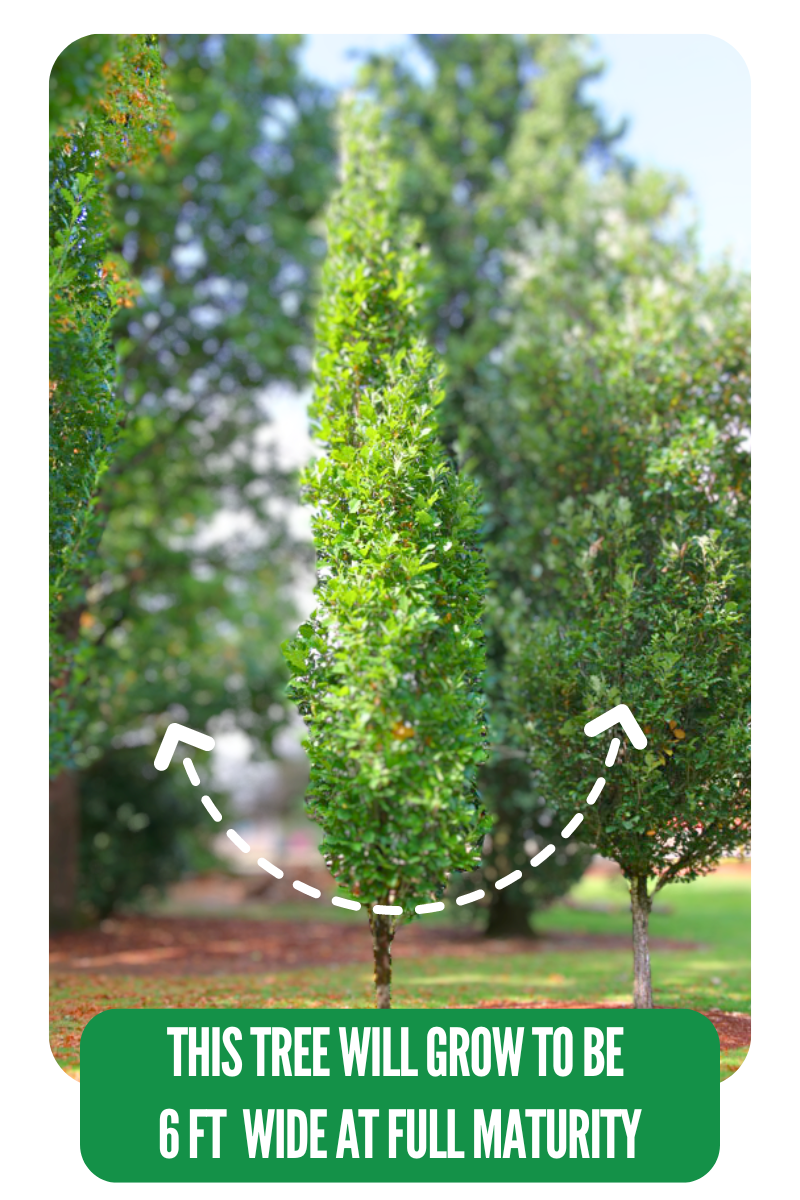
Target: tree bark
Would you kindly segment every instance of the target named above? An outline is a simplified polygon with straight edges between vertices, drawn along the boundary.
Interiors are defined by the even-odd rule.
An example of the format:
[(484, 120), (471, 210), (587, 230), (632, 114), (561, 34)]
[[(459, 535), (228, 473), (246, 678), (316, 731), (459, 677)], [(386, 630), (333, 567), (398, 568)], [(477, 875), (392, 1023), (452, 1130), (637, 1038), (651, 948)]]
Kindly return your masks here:
[(485, 933), (487, 937), (522, 937), (531, 939), (535, 936), (530, 926), (529, 919), (529, 906), (528, 902), (516, 903), (502, 891), (492, 896), (492, 901), (489, 911), (489, 918)]
[(373, 938), (374, 976), (377, 1009), (391, 1009), (391, 976), (392, 972), (391, 945), (394, 936), (393, 917), (384, 915), (378, 915), (370, 911), (370, 926)]
[(632, 923), (634, 981), (633, 994), (633, 1008), (653, 1008), (650, 958), (649, 951), (649, 919), (651, 904), (651, 899), (648, 895), (646, 875), (633, 875), (630, 884)]
[(55, 928), (64, 928), (73, 925), (76, 910), (79, 842), (79, 801), (77, 779), (72, 771), (63, 771), (49, 782), (49, 904), (51, 925)]

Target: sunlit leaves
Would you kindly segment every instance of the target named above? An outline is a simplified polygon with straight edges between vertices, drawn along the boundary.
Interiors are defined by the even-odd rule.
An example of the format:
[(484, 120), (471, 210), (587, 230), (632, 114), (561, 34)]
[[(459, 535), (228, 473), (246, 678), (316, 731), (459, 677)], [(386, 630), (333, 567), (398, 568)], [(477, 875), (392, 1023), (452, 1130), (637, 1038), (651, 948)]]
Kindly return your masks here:
[(419, 333), (422, 261), (413, 230), (398, 218), (397, 169), (389, 159), (372, 109), (347, 109), (342, 134), (344, 177), (329, 213), (329, 248), (317, 325), (316, 385), (311, 414), (324, 454), (305, 474), (306, 498), (315, 508), (313, 524), (318, 566), (317, 608), (285, 651), (293, 676), (291, 690), (309, 729), (306, 747), (312, 764), (307, 809), (323, 828), (322, 850), (341, 888), (367, 901), (411, 905), (441, 893), (450, 871), (475, 868), (484, 824), (475, 784), (476, 768), (484, 756), (482, 706), (484, 570), (478, 542), (479, 522), (476, 488), (451, 468), (438, 438), (435, 414), (443, 395), (439, 372)]

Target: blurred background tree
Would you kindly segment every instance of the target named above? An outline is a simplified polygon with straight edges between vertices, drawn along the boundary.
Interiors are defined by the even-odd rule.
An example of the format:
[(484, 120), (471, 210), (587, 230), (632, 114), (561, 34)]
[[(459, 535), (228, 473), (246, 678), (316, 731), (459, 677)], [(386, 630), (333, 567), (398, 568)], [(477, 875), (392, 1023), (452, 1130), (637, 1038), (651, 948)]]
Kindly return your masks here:
[(119, 906), (136, 901), (180, 877), (183, 872), (217, 864), (197, 820), (197, 793), (184, 775), (172, 772), (168, 776), (155, 770), (151, 753), (144, 756), (138, 748), (121, 748), (104, 755), (80, 774), (81, 814), (78, 901), (81, 911), (100, 920), (111, 915)]
[(214, 714), (235, 713), (238, 727), (266, 738), (283, 719), (279, 641), (291, 611), (290, 589), (303, 551), (287, 527), (288, 503), (295, 494), (293, 473), (282, 468), (275, 453), (264, 390), (274, 383), (303, 384), (310, 359), (311, 278), (324, 245), (309, 226), (326, 195), (331, 159), (328, 125), (319, 91), (301, 81), (296, 63), (297, 38), (167, 38), (165, 56), (178, 115), (174, 153), (146, 176), (124, 175), (116, 189), (121, 250), (142, 283), (143, 298), (118, 330), (126, 408), (125, 440), (101, 498), (109, 516), (102, 548), (104, 571), (84, 621), (97, 656), (93, 741), (108, 730), (118, 737), (191, 698), (193, 719), (202, 725)]
[[(153, 791), (145, 770), (151, 743), (175, 715), (201, 727), (216, 716), (218, 730), (239, 728), (266, 754), (272, 735), (286, 722), (285, 673), (278, 646), (293, 624), (293, 584), (309, 559), (286, 525), (295, 479), (277, 460), (264, 391), (273, 383), (303, 384), (310, 360), (309, 318), (313, 275), (324, 245), (313, 223), (328, 190), (332, 153), (325, 99), (320, 89), (302, 79), (297, 64), (298, 37), (165, 38), (163, 52), (177, 113), (173, 151), (148, 171), (118, 170), (114, 189), (117, 247), (143, 290), (138, 305), (116, 326), (125, 414), (117, 461), (104, 478), (100, 504), (106, 524), (99, 552), (102, 569), (79, 614), (83, 643), (92, 653), (92, 671), (80, 697), (89, 720), (78, 759), (87, 776), (86, 804), (115, 791), (123, 759), (132, 769), (124, 803), (151, 814), (151, 832), (161, 820), (154, 808), (163, 797), (165, 821), (187, 832), (206, 815), (176, 806), (168, 787)], [(82, 874), (99, 876), (115, 847), (96, 844), (93, 836), (83, 841)]]

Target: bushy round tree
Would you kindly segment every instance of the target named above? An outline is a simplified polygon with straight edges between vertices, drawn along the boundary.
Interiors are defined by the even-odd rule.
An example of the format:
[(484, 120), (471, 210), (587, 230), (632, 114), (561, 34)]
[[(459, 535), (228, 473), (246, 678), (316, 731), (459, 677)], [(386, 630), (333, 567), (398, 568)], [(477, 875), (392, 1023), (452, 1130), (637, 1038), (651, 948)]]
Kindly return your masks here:
[[(594, 482), (590, 470), (555, 511), (539, 550), (540, 575), (557, 598), (553, 617), (536, 616), (532, 605), (519, 604), (507, 682), (518, 717), (518, 738), (526, 740), (543, 795), (566, 820), (577, 810), (584, 813), (583, 836), (619, 865), (630, 885), (634, 958), (634, 1005), (653, 1006), (647, 924), (653, 893), (672, 881), (691, 881), (748, 841), (750, 827), (749, 718), (749, 370), (745, 289), (686, 270), (654, 280), (630, 281), (621, 310), (593, 303), (594, 330), (581, 329), (561, 343), (559, 369), (550, 382), (551, 409), (561, 442), (580, 441), (577, 413), (590, 434), (586, 394), (593, 396), (593, 444), (606, 463), (605, 479)], [(603, 767), (606, 746), (583, 736), (584, 723), (619, 703), (626, 703), (643, 726), (649, 743), (643, 752), (624, 741), (616, 764)], [(608, 780), (594, 806), (584, 804), (593, 782), (601, 775)]]
[[(341, 139), (342, 179), (328, 216), (328, 249), (318, 321), (312, 427), (325, 453), (305, 472), (306, 499), (316, 507), (313, 526), (318, 568), (317, 608), (284, 650), (294, 676), (290, 689), (310, 730), (306, 744), (311, 764), (307, 809), (323, 830), (322, 853), (342, 891), (368, 905), (374, 949), (377, 1007), (390, 1007), (391, 943), (399, 923), (414, 915), (415, 906), (441, 895), (451, 872), (476, 869), (485, 822), (474, 778), (484, 755), (482, 676), (484, 655), (481, 620), (484, 598), (484, 565), (478, 542), (480, 519), (475, 486), (452, 468), (438, 437), (436, 410), (443, 397), (440, 369), (418, 331), (424, 260), (413, 228), (398, 216), (397, 170), (388, 157), (376, 110), (365, 105), (344, 108)], [(375, 904), (394, 911), (376, 914)]]

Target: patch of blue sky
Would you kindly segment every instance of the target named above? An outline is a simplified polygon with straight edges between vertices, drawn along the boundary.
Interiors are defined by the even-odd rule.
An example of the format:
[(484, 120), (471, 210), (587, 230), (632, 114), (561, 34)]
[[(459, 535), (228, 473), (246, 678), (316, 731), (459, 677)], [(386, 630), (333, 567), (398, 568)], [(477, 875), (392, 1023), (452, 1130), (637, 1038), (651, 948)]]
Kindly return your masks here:
[[(627, 117), (628, 128), (619, 148), (636, 162), (681, 175), (690, 189), (683, 217), (696, 222), (703, 256), (709, 262), (728, 252), (736, 265), (749, 270), (750, 258), (750, 80), (747, 66), (738, 52), (724, 40), (708, 35), (596, 35), (592, 55), (605, 61), (606, 72), (586, 87), (586, 95), (598, 103), (612, 123)], [(424, 57), (415, 47), (409, 34), (338, 34), (309, 36), (302, 53), (307, 70), (333, 87), (343, 88), (353, 83), (359, 63), (368, 53), (400, 49), (411, 67), (423, 75), (428, 68)]]

